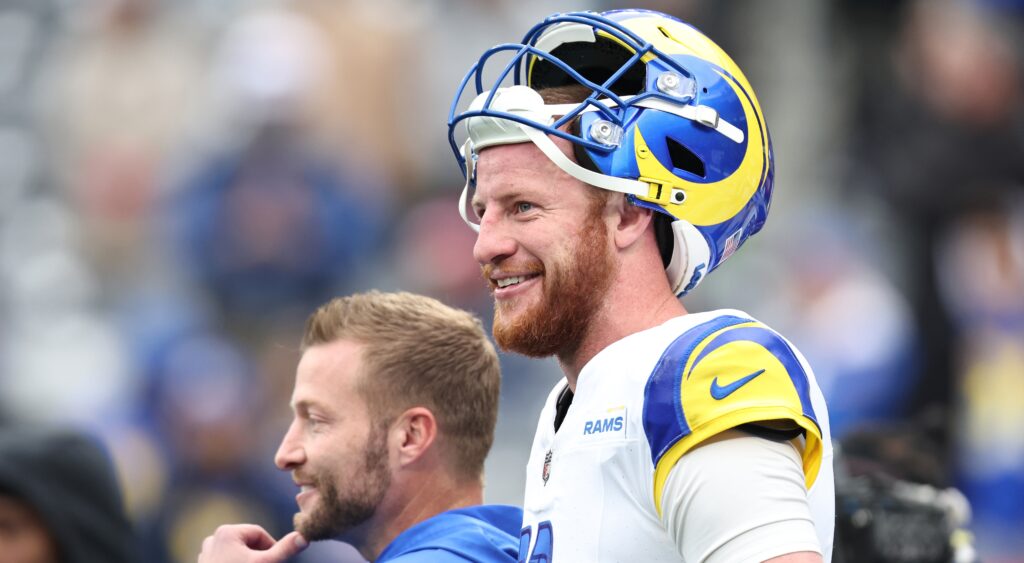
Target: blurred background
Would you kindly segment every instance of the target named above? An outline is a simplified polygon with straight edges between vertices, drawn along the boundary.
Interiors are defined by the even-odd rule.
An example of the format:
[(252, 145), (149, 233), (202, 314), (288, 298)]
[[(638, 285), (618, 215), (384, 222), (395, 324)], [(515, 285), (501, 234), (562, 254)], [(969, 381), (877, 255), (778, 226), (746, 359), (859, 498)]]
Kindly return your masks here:
[[(833, 434), (885, 459), (895, 476), (963, 491), (972, 505), (977, 548), (986, 562), (1024, 561), (1024, 297), (1024, 3), (1019, 0), (689, 0), (636, 2), (520, 0), (0, 0), (0, 424), (71, 425), (100, 437), (111, 451), (149, 563), (194, 561), (201, 540), (223, 522), (256, 521), (277, 535), (289, 530), (295, 486), (271, 461), (285, 428), (302, 323), (314, 307), (332, 296), (373, 288), (422, 292), (490, 318), (490, 299), (470, 252), (474, 237), (455, 211), (462, 178), (445, 140), (448, 105), (461, 76), (487, 46), (517, 39), (533, 24), (556, 10), (646, 7), (677, 15), (708, 33), (738, 61), (758, 93), (773, 135), (777, 167), (775, 201), (766, 229), (684, 302), (690, 310), (743, 308), (786, 335), (808, 357), (830, 402)], [(556, 364), (506, 355), (499, 432), (488, 466), (487, 501), (520, 504), (530, 440), (544, 396), (561, 375)], [(358, 561), (357, 556), (341, 544), (316, 544), (300, 561)]]

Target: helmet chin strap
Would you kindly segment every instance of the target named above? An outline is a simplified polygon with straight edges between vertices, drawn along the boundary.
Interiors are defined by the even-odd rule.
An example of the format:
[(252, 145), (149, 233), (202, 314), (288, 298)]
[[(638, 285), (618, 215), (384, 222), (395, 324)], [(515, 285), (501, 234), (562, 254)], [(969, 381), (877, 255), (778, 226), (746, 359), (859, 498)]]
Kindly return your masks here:
[(529, 139), (558, 167), (571, 176), (589, 185), (608, 190), (641, 197), (647, 197), (650, 187), (648, 183), (639, 181), (604, 175), (585, 168), (567, 157), (543, 131), (521, 124), (519, 125)]
[(475, 187), (475, 167), (476, 157), (473, 150), (471, 141), (467, 140), (462, 147), (463, 156), (466, 168), (465, 171), (466, 182), (460, 196), (459, 203), (459, 212), (462, 219), (470, 228), (479, 233), (480, 228), (479, 224), (473, 222), (470, 218), (470, 190)]

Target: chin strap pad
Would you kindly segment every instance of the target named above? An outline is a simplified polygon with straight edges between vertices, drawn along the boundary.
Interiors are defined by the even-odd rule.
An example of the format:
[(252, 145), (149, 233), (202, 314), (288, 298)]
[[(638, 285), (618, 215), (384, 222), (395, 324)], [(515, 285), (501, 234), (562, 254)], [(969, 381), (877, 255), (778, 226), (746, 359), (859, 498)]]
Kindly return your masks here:
[(705, 239), (694, 225), (684, 220), (676, 220), (671, 223), (673, 236), (673, 247), (672, 256), (666, 269), (671, 289), (677, 297), (681, 297), (696, 287), (705, 276), (710, 266), (710, 249)]

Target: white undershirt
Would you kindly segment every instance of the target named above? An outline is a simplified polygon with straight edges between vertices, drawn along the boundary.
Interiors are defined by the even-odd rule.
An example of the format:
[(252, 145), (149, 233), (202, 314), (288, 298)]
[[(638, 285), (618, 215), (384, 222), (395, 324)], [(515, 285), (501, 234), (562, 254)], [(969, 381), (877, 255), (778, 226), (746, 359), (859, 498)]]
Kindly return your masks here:
[(669, 474), (662, 496), (662, 522), (686, 563), (734, 563), (759, 562), (785, 554), (804, 551), (822, 553), (809, 507), (800, 451), (793, 442), (777, 442), (731, 429), (703, 443), (680, 458)]

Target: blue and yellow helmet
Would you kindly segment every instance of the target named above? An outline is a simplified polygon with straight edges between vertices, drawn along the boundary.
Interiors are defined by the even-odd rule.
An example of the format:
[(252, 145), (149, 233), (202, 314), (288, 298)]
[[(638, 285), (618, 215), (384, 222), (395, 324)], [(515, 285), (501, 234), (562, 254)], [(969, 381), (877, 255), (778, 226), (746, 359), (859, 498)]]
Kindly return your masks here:
[[(658, 211), (658, 237), (672, 289), (680, 296), (688, 292), (764, 225), (772, 193), (774, 170), (771, 142), (763, 114), (749, 82), (729, 56), (699, 30), (673, 17), (647, 10), (623, 10), (600, 13), (578, 12), (551, 15), (530, 30), (519, 44), (503, 44), (486, 51), (461, 82), (448, 118), (449, 140), (467, 180), (459, 210), (469, 225), (475, 226), (467, 206), (475, 185), (475, 163), (477, 152), (488, 146), (532, 141), (562, 170), (593, 186), (624, 193), (632, 203)], [(583, 85), (585, 100), (571, 104), (546, 104), (537, 90), (568, 85)], [(575, 162), (558, 150), (548, 135), (564, 138), (575, 144)], [(464, 108), (467, 91), (472, 91), (475, 99)], [(512, 58), (503, 64), (491, 63), (501, 55)]]

